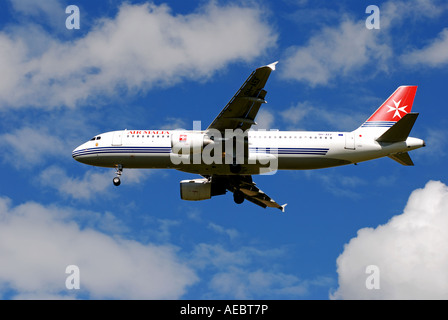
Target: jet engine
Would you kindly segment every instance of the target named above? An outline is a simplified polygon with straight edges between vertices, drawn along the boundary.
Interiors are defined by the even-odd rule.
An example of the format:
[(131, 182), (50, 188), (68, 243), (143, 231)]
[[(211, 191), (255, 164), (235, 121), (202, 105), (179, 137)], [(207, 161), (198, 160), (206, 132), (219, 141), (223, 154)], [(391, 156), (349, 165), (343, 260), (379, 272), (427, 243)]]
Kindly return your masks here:
[(194, 179), (192, 180), (182, 180), (180, 183), (180, 187), (181, 199), (186, 200), (194, 201), (210, 199), (211, 197), (211, 182), (206, 179)]
[(210, 179), (204, 178), (202, 179), (182, 180), (180, 183), (180, 192), (182, 200), (196, 201), (210, 199), (212, 196), (221, 195), (226, 193), (226, 189), (224, 185), (217, 183), (213, 183)]

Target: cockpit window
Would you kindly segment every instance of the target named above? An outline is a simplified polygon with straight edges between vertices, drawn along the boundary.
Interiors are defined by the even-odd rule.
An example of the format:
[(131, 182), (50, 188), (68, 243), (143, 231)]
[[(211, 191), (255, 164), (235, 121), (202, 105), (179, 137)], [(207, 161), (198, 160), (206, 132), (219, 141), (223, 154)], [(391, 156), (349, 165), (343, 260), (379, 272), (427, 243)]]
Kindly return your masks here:
[(96, 138), (97, 137), (92, 137), (94, 138), (90, 139), (90, 141), (94, 141)]
[(102, 139), (101, 138), (101, 136), (99, 136), (95, 139), (98, 140)]

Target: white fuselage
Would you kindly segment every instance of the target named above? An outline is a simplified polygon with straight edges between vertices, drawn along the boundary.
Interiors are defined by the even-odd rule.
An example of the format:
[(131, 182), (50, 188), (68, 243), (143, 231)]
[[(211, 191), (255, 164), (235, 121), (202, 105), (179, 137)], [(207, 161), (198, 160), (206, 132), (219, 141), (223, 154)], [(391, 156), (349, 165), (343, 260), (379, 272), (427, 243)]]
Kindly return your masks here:
[[(374, 140), (379, 136), (365, 132), (324, 132), (302, 131), (261, 131), (249, 130), (248, 135), (246, 153), (239, 174), (257, 174), (269, 171), (282, 170), (299, 170), (324, 168), (356, 163), (387, 156), (391, 154), (410, 151), (424, 146), (424, 141), (416, 138), (409, 138), (405, 141), (393, 143), (382, 143)], [(202, 160), (201, 152), (179, 155), (173, 146), (173, 140), (177, 141), (179, 136), (200, 135), (206, 132), (181, 130), (123, 130), (104, 133), (81, 145), (73, 151), (73, 158), (80, 162), (91, 165), (105, 167), (111, 167), (160, 169), (169, 168), (204, 175), (228, 175), (232, 173), (228, 163), (224, 159), (224, 149), (220, 149), (222, 156), (211, 162)]]

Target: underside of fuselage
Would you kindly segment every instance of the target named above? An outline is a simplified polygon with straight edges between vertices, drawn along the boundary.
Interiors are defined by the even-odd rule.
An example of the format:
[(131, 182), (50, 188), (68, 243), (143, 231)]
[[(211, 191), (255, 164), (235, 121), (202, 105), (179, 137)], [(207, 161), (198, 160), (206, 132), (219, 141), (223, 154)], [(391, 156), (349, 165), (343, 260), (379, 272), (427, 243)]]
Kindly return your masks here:
[(177, 164), (172, 161), (173, 157), (168, 154), (161, 155), (143, 154), (131, 154), (127, 155), (119, 154), (115, 154), (105, 155), (100, 153), (94, 154), (76, 156), (76, 161), (95, 166), (116, 168), (119, 164), (124, 168), (151, 169), (176, 169), (181, 171), (203, 175), (220, 175), (243, 174), (252, 175), (273, 172), (280, 170), (304, 170), (326, 168), (350, 164), (350, 161), (328, 157), (306, 156), (299, 157), (283, 156), (277, 157), (273, 160), (263, 162), (247, 163), (248, 161), (242, 163), (237, 166), (233, 164), (227, 164), (224, 160), (219, 163), (206, 163), (202, 160), (197, 161), (186, 159), (182, 162)]

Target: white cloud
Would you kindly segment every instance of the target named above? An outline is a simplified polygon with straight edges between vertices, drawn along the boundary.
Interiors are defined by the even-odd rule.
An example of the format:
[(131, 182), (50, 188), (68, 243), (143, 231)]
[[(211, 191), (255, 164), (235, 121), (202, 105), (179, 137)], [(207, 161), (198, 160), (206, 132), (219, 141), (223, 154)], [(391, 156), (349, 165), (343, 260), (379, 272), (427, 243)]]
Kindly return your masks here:
[(434, 19), (442, 15), (448, 7), (444, 0), (413, 0), (412, 2), (408, 1), (390, 1), (386, 2), (380, 6), (381, 12), (381, 28), (389, 30), (394, 26), (398, 26), (404, 23), (408, 23), (415, 22), (419, 20)]
[(24, 0), (10, 0), (13, 8), (16, 12), (23, 14), (27, 16), (32, 16), (37, 19), (44, 19), (54, 27), (57, 27), (58, 23), (64, 23), (66, 18), (65, 9), (59, 0), (48, 0), (44, 1)]
[[(302, 120), (311, 112), (314, 110), (315, 112), (315, 108), (310, 105), (311, 104), (305, 101), (306, 102), (300, 102), (295, 106), (290, 107), (290, 108), (280, 112), (280, 114), (284, 122), (288, 123), (294, 126), (289, 129), (291, 129), (302, 130), (306, 128), (302, 125)], [(322, 114), (321, 112), (320, 115)]]
[(425, 135), (425, 141), (427, 145), (424, 153), (418, 153), (418, 157), (422, 158), (426, 158), (425, 161), (437, 162), (438, 161), (443, 161), (443, 159), (446, 155), (447, 143), (446, 138), (448, 133), (446, 129), (430, 127), (427, 131)]
[(358, 177), (354, 176), (347, 176), (330, 172), (325, 173), (321, 171), (314, 170), (312, 171), (304, 171), (303, 173), (307, 179), (319, 181), (327, 191), (337, 196), (340, 196), (352, 198), (357, 198), (360, 196), (358, 188), (362, 186), (367, 185), (366, 181)]
[[(116, 236), (112, 237), (89, 228), (82, 228), (70, 218), (77, 215), (73, 209), (44, 206), (37, 203), (30, 202), (14, 207), (9, 199), (0, 198), (0, 294), (5, 298), (74, 298), (87, 297), (95, 299), (109, 298), (124, 299), (178, 299), (185, 293), (187, 287), (196, 282), (197, 278), (194, 272), (180, 261), (175, 248), (168, 245), (159, 246), (141, 243)], [(66, 266), (75, 264), (80, 268), (80, 290), (67, 290), (65, 286), (66, 274)], [(14, 291), (14, 296), (8, 296)]]
[(253, 126), (252, 128), (256, 130), (267, 130), (271, 129), (274, 122), (275, 121), (273, 113), (265, 109), (261, 109), (258, 113), (256, 120), (257, 125)]
[(420, 49), (416, 49), (402, 56), (402, 60), (405, 64), (414, 65), (426, 65), (432, 67), (444, 66), (444, 65), (448, 64), (448, 29), (443, 29), (439, 34), (436, 39), (433, 39), (430, 44), (425, 47)]
[(211, 222), (208, 224), (208, 228), (220, 234), (222, 234), (227, 236), (231, 239), (229, 240), (233, 240), (239, 236), (239, 232), (235, 229), (231, 228), (225, 228), (221, 226)]
[[(125, 4), (120, 7), (116, 18), (102, 18), (83, 38), (64, 42), (51, 37), (41, 28), (30, 23), (29, 27), (33, 32), (33, 40), (23, 36), (23, 27), (10, 26), (6, 31), (0, 33), (0, 108), (34, 106), (49, 108), (63, 105), (73, 107), (85, 102), (91, 102), (96, 94), (112, 97), (125, 93), (146, 90), (158, 85), (172, 85), (186, 79), (202, 80), (209, 77), (230, 62), (239, 61), (250, 61), (276, 43), (276, 36), (270, 27), (266, 24), (262, 10), (256, 7), (239, 6), (232, 4), (220, 6), (213, 1), (190, 14), (186, 15), (174, 14), (167, 5), (156, 5), (148, 3), (140, 5)], [(47, 45), (45, 49), (33, 47), (41, 40)]]
[[(290, 47), (286, 56), (285, 66), (282, 76), (286, 78), (304, 82), (312, 86), (332, 84), (336, 78), (354, 79), (361, 79), (370, 78), (380, 73), (386, 73), (393, 70), (397, 57), (409, 64), (424, 63), (435, 65), (446, 63), (448, 59), (446, 54), (447, 40), (446, 31), (441, 32), (437, 39), (426, 48), (401, 56), (404, 49), (408, 48), (409, 42), (402, 43), (409, 37), (407, 33), (403, 36), (395, 36), (404, 32), (402, 26), (406, 23), (417, 23), (422, 20), (437, 19), (448, 9), (448, 5), (442, 1), (428, 0), (416, 0), (411, 2), (407, 1), (388, 1), (381, 4), (380, 9), (380, 30), (368, 30), (365, 26), (365, 19), (356, 20), (342, 13), (332, 12), (333, 16), (340, 15), (339, 23), (329, 22), (308, 39), (307, 43), (303, 45)], [(309, 17), (321, 12), (323, 8), (318, 8), (307, 13)], [(402, 28), (397, 32), (397, 26)]]
[(56, 156), (60, 156), (66, 152), (66, 144), (58, 137), (49, 133), (46, 129), (41, 130), (32, 128), (24, 127), (13, 132), (4, 134), (0, 136), (0, 145), (8, 152), (3, 152), (2, 155), (3, 159), (11, 163), (18, 168), (30, 166), (38, 164), (42, 162), (47, 158)]
[(304, 296), (308, 294), (317, 287), (328, 286), (334, 281), (330, 278), (325, 276), (311, 280), (307, 279), (301, 279), (295, 275), (285, 273), (278, 271), (278, 265), (274, 261), (279, 261), (279, 258), (287, 254), (283, 249), (260, 250), (254, 247), (249, 247), (245, 246), (232, 251), (219, 244), (211, 244), (201, 243), (196, 246), (192, 255), (192, 263), (199, 268), (209, 270), (211, 275), (209, 282), (210, 293), (206, 294), (206, 298), (218, 299), (253, 299), (270, 297), (274, 298), (293, 299)]
[[(308, 43), (304, 46), (290, 48), (289, 53), (286, 59), (282, 74), (283, 77), (309, 83), (311, 85), (326, 85), (335, 77), (352, 75), (355, 72), (362, 70), (367, 64), (371, 63), (375, 64), (375, 70), (386, 71), (387, 67), (386, 61), (391, 57), (391, 52), (390, 48), (379, 40), (378, 33), (367, 29), (365, 25), (364, 21), (354, 21), (348, 18), (344, 18), (338, 26), (327, 26), (309, 39)], [(371, 76), (371, 70), (368, 70), (363, 76)]]
[[(69, 177), (62, 168), (56, 166), (52, 166), (42, 171), (39, 181), (41, 185), (56, 189), (61, 194), (76, 199), (80, 199), (87, 200), (96, 197), (100, 194), (104, 194), (108, 188), (113, 187), (112, 183), (112, 179), (115, 175), (114, 170), (110, 169), (106, 171), (99, 171), (99, 169), (94, 169), (86, 171), (82, 177)], [(145, 180), (149, 173), (149, 171), (141, 170), (125, 170), (121, 178), (124, 183), (139, 183)]]
[(210, 282), (210, 287), (219, 294), (225, 296), (229, 296), (235, 299), (249, 299), (260, 298), (268, 296), (281, 296), (298, 297), (306, 295), (308, 293), (308, 284), (295, 276), (281, 273), (266, 272), (261, 270), (249, 271), (239, 268), (230, 268), (230, 270), (224, 271), (215, 275)]
[(114, 175), (112, 169), (108, 172), (93, 170), (86, 171), (83, 177), (75, 178), (67, 176), (66, 172), (61, 167), (53, 166), (42, 171), (39, 181), (43, 186), (51, 187), (57, 190), (60, 194), (69, 196), (75, 199), (89, 199), (98, 196), (99, 193), (103, 193), (111, 184), (112, 179)]
[[(361, 124), (363, 119), (365, 119), (366, 115), (352, 111), (348, 111), (345, 113), (340, 111), (338, 112), (331, 111), (331, 108), (327, 107), (316, 107), (307, 101), (301, 102), (281, 112), (280, 115), (284, 122), (288, 124), (288, 130), (313, 130), (328, 129), (328, 125), (332, 128), (338, 130), (350, 131), (357, 128)], [(325, 113), (321, 111), (325, 109)]]
[[(359, 230), (356, 238), (351, 239), (349, 243), (345, 245), (343, 253), (338, 257), (337, 261), (339, 280), (339, 287), (332, 297), (339, 299), (448, 299), (448, 234), (445, 229), (448, 224), (448, 187), (443, 183), (436, 181), (429, 181), (424, 188), (415, 190), (410, 196), (407, 204), (402, 214), (394, 217), (384, 225), (380, 225), (376, 228), (366, 228)], [(365, 268), (370, 265), (378, 266), (380, 289), (366, 289), (366, 282), (368, 275)]]

